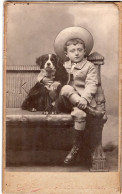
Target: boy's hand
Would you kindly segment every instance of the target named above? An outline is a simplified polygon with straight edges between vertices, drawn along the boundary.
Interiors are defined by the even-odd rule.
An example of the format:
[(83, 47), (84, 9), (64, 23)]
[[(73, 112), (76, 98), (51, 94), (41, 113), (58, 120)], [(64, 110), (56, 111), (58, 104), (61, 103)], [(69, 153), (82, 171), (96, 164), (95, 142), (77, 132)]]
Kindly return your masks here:
[(81, 99), (78, 104), (77, 107), (80, 109), (86, 109), (87, 105), (87, 100), (85, 98), (81, 98)]
[(52, 85), (51, 88), (52, 86), (53, 90), (57, 90), (58, 86), (61, 85), (60, 82), (55, 81)]

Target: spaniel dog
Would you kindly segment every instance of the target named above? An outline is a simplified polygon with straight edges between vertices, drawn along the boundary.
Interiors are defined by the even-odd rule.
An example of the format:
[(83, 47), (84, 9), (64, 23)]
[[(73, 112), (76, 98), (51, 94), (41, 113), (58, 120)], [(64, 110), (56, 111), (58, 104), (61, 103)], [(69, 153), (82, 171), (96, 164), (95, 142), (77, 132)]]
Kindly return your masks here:
[(36, 59), (36, 63), (40, 66), (40, 72), (37, 78), (37, 82), (30, 90), (26, 98), (22, 104), (21, 108), (24, 110), (35, 111), (42, 111), (45, 113), (52, 113), (56, 112), (55, 106), (55, 102), (57, 99), (62, 86), (66, 84), (68, 76), (67, 77), (67, 73), (60, 58), (58, 57), (54, 54), (46, 54)]

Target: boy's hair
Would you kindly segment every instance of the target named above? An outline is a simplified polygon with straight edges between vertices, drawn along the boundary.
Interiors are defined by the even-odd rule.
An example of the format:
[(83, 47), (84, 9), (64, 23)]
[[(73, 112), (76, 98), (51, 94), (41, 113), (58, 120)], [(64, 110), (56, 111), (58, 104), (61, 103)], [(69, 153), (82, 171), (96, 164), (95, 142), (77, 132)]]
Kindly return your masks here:
[(73, 38), (75, 39), (72, 39), (66, 42), (64, 46), (64, 52), (67, 52), (67, 46), (72, 45), (72, 44), (75, 45), (79, 44), (79, 43), (83, 45), (83, 46), (85, 50), (85, 45), (84, 41), (78, 38)]

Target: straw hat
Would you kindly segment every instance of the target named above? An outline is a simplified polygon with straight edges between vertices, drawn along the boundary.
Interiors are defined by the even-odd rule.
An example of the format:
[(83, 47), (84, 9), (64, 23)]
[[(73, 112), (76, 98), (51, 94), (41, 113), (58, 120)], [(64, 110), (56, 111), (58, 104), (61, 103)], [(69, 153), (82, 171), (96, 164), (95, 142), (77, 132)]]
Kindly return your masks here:
[(64, 46), (66, 43), (68, 41), (75, 38), (78, 38), (84, 41), (86, 48), (86, 56), (88, 56), (91, 51), (93, 47), (93, 38), (90, 32), (84, 28), (80, 27), (68, 27), (70, 28), (66, 28), (59, 33), (56, 38), (54, 44), (54, 49), (56, 53), (61, 59), (66, 60), (66, 57), (64, 53)]

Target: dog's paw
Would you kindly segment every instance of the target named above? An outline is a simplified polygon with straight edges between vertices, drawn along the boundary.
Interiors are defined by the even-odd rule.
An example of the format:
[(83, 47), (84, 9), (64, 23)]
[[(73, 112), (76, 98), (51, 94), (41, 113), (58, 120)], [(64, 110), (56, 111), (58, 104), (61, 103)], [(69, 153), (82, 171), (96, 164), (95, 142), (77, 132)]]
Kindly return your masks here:
[(43, 113), (41, 114), (47, 115), (50, 113), (47, 111), (43, 111)]
[(36, 112), (37, 111), (36, 108), (33, 108), (29, 110), (32, 112)]
[(43, 111), (42, 114), (47, 115), (51, 114), (52, 115), (56, 115), (58, 113), (55, 111)]
[(52, 115), (56, 115), (57, 113), (57, 111), (52, 111), (51, 113)]

